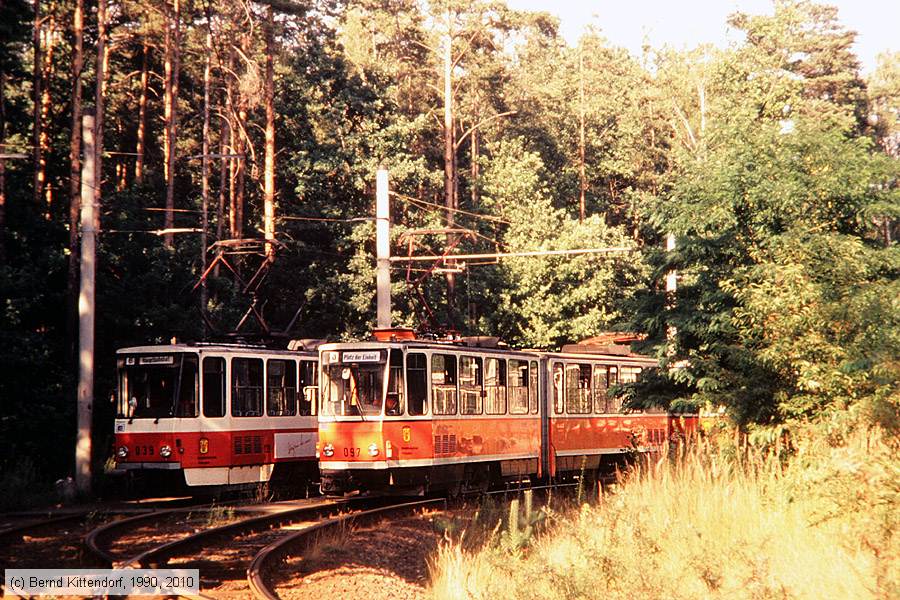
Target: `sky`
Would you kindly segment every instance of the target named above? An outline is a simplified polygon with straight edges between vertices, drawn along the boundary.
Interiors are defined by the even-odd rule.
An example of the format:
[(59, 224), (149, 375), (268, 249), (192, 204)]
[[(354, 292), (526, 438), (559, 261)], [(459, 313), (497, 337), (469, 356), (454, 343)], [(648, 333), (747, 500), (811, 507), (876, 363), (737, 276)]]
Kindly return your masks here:
[[(625, 47), (635, 56), (639, 56), (645, 40), (653, 47), (668, 45), (676, 49), (692, 48), (702, 43), (712, 43), (723, 48), (730, 42), (740, 40), (740, 34), (729, 30), (726, 21), (728, 14), (738, 11), (754, 14), (773, 14), (772, 2), (767, 0), (506, 0), (511, 8), (550, 12), (561, 19), (561, 33), (570, 45), (574, 45), (587, 24), (594, 24), (613, 45)], [(877, 63), (877, 55), (885, 50), (900, 51), (900, 0), (829, 0), (825, 3), (838, 7), (838, 18), (845, 27), (857, 32), (855, 51), (861, 62), (863, 74), (872, 73)]]

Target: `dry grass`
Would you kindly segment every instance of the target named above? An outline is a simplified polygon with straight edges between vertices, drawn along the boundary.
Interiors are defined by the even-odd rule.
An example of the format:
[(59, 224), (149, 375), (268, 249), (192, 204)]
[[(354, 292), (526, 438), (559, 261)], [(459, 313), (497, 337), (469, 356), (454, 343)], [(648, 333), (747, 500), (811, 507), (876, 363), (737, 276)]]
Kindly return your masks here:
[(208, 529), (225, 525), (235, 520), (235, 512), (232, 506), (212, 505), (206, 512), (205, 518), (203, 520), (203, 526)]
[(457, 542), (445, 544), (432, 562), (431, 591), (436, 598), (604, 598), (664, 597), (668, 599), (723, 598), (883, 599), (900, 597), (900, 534), (894, 535), (900, 526), (900, 465), (896, 450), (875, 434), (859, 434), (834, 448), (819, 436), (794, 436), (795, 453), (788, 463), (769, 452), (738, 453), (733, 445), (695, 444), (686, 454), (645, 466), (595, 506), (584, 505), (552, 517), (552, 524), (523, 550), (503, 543), (503, 530), (484, 537), (481, 549), (472, 551)]
[(304, 560), (309, 563), (320, 561), (332, 554), (346, 552), (351, 546), (352, 537), (356, 529), (355, 525), (347, 521), (343, 521), (336, 526), (327, 528), (316, 534), (314, 540), (309, 546), (304, 553)]

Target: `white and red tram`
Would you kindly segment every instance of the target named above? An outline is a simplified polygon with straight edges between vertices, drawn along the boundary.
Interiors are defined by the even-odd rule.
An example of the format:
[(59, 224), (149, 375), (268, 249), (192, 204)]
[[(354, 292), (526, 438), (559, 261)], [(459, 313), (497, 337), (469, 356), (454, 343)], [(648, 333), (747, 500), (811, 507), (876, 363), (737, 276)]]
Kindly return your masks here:
[(636, 380), (642, 369), (655, 366), (657, 361), (635, 355), (517, 351), (398, 338), (391, 341), (327, 344), (320, 346), (321, 380), (318, 453), (322, 491), (326, 493), (340, 493), (355, 489), (406, 492), (411, 491), (485, 489), (490, 485), (517, 480), (560, 480), (610, 469), (631, 453), (658, 450), (665, 440), (697, 430), (696, 416), (675, 416), (661, 412), (626, 412), (609, 390), (612, 385)]
[(308, 480), (315, 478), (316, 410), (319, 368), (315, 342), (292, 341), (287, 351), (235, 344), (180, 344), (124, 348), (117, 352), (118, 388), (115, 427), (115, 457), (117, 469), (136, 474), (168, 475), (188, 486), (229, 486), (267, 482), (275, 475), (300, 473)]

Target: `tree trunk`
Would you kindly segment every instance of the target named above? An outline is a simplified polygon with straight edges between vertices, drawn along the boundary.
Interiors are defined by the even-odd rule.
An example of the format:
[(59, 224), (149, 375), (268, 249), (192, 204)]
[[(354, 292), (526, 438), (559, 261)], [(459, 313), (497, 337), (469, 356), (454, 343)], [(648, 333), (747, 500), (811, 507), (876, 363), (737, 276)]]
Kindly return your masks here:
[(229, 181), (228, 166), (230, 163), (230, 159), (226, 159), (225, 155), (230, 153), (228, 145), (230, 133), (229, 121), (227, 117), (223, 115), (221, 119), (221, 127), (219, 137), (219, 152), (221, 156), (220, 160), (219, 175), (219, 189), (217, 213), (216, 241), (223, 239), (224, 232), (226, 197), (229, 186)]
[(579, 222), (583, 223), (585, 216), (585, 197), (586, 187), (585, 164), (585, 92), (583, 58), (583, 44), (579, 46), (579, 94), (580, 98), (579, 113), (580, 118), (579, 145)]
[(238, 161), (237, 157), (238, 151), (238, 143), (235, 125), (229, 124), (228, 132), (229, 136), (229, 145), (231, 157), (229, 159), (229, 176), (228, 180), (229, 192), (229, 234), (232, 239), (236, 239), (238, 235), (237, 210), (236, 206), (237, 200), (237, 181)]
[[(453, 112), (452, 67), (452, 39), (449, 30), (444, 39), (444, 54), (443, 58), (444, 74), (444, 140), (445, 182), (445, 204), (448, 209), (447, 221), (451, 227), (454, 222), (454, 210), (456, 206), (455, 187), (454, 183), (455, 179), (455, 132)], [(448, 14), (448, 28), (450, 18)]]
[[(175, 156), (177, 137), (177, 126), (180, 60), (180, 0), (174, 0), (172, 16), (172, 27), (170, 55), (168, 60), (170, 75), (169, 89), (170, 97), (169, 105), (170, 111), (167, 123), (169, 134), (168, 139), (166, 200), (165, 229), (170, 230), (174, 225), (174, 196), (175, 174)], [(168, 232), (164, 234), (164, 242), (167, 248), (172, 248), (174, 240), (173, 233)]]
[(41, 141), (42, 123), (41, 100), (43, 79), (42, 58), (42, 25), (40, 0), (33, 0), (34, 19), (32, 36), (33, 56), (33, 130), (32, 135), (33, 157), (33, 197), (35, 206), (39, 206), (43, 195), (43, 173), (41, 169), (42, 158), (41, 153)]
[(79, 239), (79, 228), (81, 204), (81, 159), (82, 125), (82, 75), (84, 59), (83, 46), (84, 12), (84, 0), (76, 0), (73, 16), (72, 29), (73, 37), (72, 60), (72, 110), (70, 148), (69, 227), (69, 250), (67, 276), (67, 296), (66, 311), (67, 337), (71, 341), (70, 351), (75, 359), (78, 322), (77, 311), (77, 298), (79, 291), (80, 250)]
[(77, 277), (78, 262), (77, 257), (78, 233), (78, 221), (80, 217), (80, 206), (81, 134), (82, 92), (84, 5), (83, 0), (76, 0), (73, 16), (72, 85), (72, 109), (70, 147), (70, 186), (69, 190), (70, 202), (69, 220), (70, 226), (69, 245), (70, 253), (69, 260), (70, 286), (72, 283), (72, 276)]
[(275, 237), (275, 223), (274, 219), (275, 207), (275, 121), (274, 98), (274, 8), (269, 4), (267, 11), (267, 18), (265, 35), (266, 41), (265, 105), (266, 110), (264, 184), (264, 236), (266, 241), (265, 252), (267, 260), (273, 260), (274, 247), (272, 243)]
[[(99, 206), (103, 182), (103, 170), (102, 165), (104, 141), (104, 123), (106, 80), (106, 74), (108, 63), (106, 46), (107, 30), (107, 7), (106, 0), (99, 0), (97, 16), (98, 27), (97, 48), (95, 103), (96, 108), (94, 133), (95, 143), (95, 153), (94, 164), (95, 180), (94, 191), (95, 207)], [(94, 214), (99, 218), (99, 210), (95, 210)]]
[(139, 184), (143, 184), (147, 112), (147, 102), (149, 79), (148, 57), (149, 47), (145, 42), (142, 49), (142, 65), (140, 81), (139, 109), (137, 130), (136, 153), (136, 157), (134, 177), (135, 183)]
[[(120, 157), (116, 164), (116, 177), (117, 181), (116, 188), (117, 192), (124, 191), (127, 187), (127, 174), (128, 170), (127, 159), (123, 157)], [(120, 146), (120, 149), (124, 150), (125, 149)]]
[(226, 105), (228, 144), (229, 150), (228, 169), (228, 192), (229, 208), (228, 213), (230, 238), (234, 239), (238, 237), (238, 229), (236, 204), (237, 200), (237, 191), (236, 187), (238, 164), (237, 156), (238, 152), (237, 117), (238, 112), (236, 107), (234, 97), (235, 89), (232, 73), (234, 69), (234, 47), (229, 49), (227, 78), (226, 85)]
[[(203, 115), (202, 138), (201, 183), (202, 220), (201, 229), (201, 273), (206, 273), (207, 257), (207, 240), (209, 197), (209, 139), (210, 117), (209, 109), (210, 95), (210, 80), (212, 45), (211, 31), (207, 29), (205, 45), (206, 49), (203, 78)], [(207, 302), (207, 288), (205, 279), (201, 285), (201, 312), (205, 314)]]
[(47, 158), (50, 153), (50, 138), (48, 125), (50, 121), (51, 95), (50, 81), (53, 73), (53, 54), (55, 43), (55, 17), (51, 15), (47, 27), (43, 30), (45, 52), (43, 52), (42, 77), (40, 110), (41, 116), (41, 128), (39, 138), (40, 151), (39, 172), (39, 179), (42, 185), (48, 220), (50, 217), (50, 211), (53, 199), (52, 187), (47, 180)]
[(245, 147), (246, 141), (243, 135), (242, 124), (246, 123), (247, 117), (247, 111), (242, 107), (238, 110), (237, 121), (238, 126), (232, 129), (235, 134), (236, 145), (235, 149), (237, 154), (236, 163), (235, 189), (234, 206), (235, 238), (243, 238), (244, 211), (244, 198), (246, 171), (246, 166)]
[[(163, 170), (164, 178), (168, 183), (169, 177), (169, 150), (171, 143), (170, 137), (171, 133), (169, 126), (172, 112), (172, 91), (171, 87), (172, 75), (172, 48), (171, 15), (168, 0), (164, 0), (164, 31), (163, 52), (164, 56), (163, 109)], [(165, 219), (167, 223), (169, 217), (167, 212)]]
[[(5, 263), (5, 243), (6, 239), (5, 212), (5, 205), (6, 201), (5, 190), (5, 159), (0, 156), (0, 264)], [(6, 127), (5, 112), (5, 89), (6, 75), (4, 71), (0, 68), (0, 153), (5, 152), (5, 131)]]
[(478, 191), (477, 180), (479, 176), (479, 170), (478, 157), (479, 153), (478, 144), (478, 130), (474, 129), (471, 133), (470, 148), (470, 189), (471, 201), (473, 209), (478, 205)]
[(31, 43), (34, 54), (34, 64), (32, 90), (32, 98), (34, 114), (34, 127), (32, 127), (32, 137), (31, 142), (34, 161), (34, 202), (35, 206), (39, 205), (44, 194), (44, 183), (41, 172), (41, 86), (43, 82), (43, 74), (41, 54), (41, 0), (34, 0), (34, 29), (31, 34)]
[[(447, 211), (447, 228), (452, 228), (455, 223), (455, 210), (457, 206), (456, 196), (455, 145), (455, 130), (453, 114), (452, 63), (452, 47), (451, 16), (448, 9), (446, 16), (447, 22), (447, 30), (443, 40), (444, 120), (445, 204)], [(448, 312), (452, 315), (456, 302), (455, 278), (454, 274), (448, 272), (446, 276), (447, 286)], [(455, 235), (451, 233), (446, 236), (448, 248), (455, 243)]]

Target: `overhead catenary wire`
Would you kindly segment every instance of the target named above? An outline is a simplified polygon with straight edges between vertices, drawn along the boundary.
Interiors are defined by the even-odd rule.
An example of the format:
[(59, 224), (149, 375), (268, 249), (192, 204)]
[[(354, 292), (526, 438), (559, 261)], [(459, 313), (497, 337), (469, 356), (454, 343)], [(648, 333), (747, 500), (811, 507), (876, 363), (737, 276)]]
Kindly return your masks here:
[(565, 250), (548, 250), (517, 252), (501, 253), (468, 254), (448, 255), (406, 256), (395, 256), (390, 258), (391, 262), (409, 262), (422, 261), (475, 260), (497, 258), (495, 259), (519, 257), (561, 256), (565, 255), (594, 254), (628, 253), (637, 251), (637, 248), (623, 247), (608, 247), (606, 248), (588, 248)]
[(336, 222), (349, 223), (362, 222), (375, 221), (375, 217), (362, 217), (340, 218), (318, 217), (294, 216), (280, 216), (277, 220), (286, 221), (300, 221), (323, 222)]
[(451, 212), (466, 215), (478, 219), (510, 225), (511, 222), (501, 218), (490, 215), (486, 215), (472, 212), (457, 208), (453, 208), (404, 195), (397, 192), (391, 191), (390, 194), (398, 199), (407, 203), (418, 204), (434, 207), (432, 210), (437, 211)]

